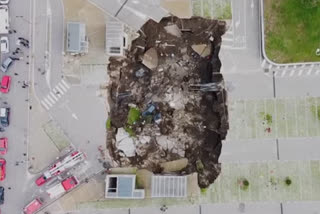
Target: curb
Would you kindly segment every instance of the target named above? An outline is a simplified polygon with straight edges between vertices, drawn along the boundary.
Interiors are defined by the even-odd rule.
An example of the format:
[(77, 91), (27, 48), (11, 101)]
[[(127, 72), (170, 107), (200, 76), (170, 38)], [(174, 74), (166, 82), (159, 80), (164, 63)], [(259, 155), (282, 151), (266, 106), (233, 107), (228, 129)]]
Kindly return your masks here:
[(319, 66), (320, 69), (320, 62), (311, 62), (293, 63), (278, 63), (274, 62), (268, 58), (268, 57), (265, 50), (265, 42), (264, 25), (264, 0), (260, 0), (260, 11), (261, 23), (260, 23), (261, 28), (262, 52), (263, 58), (270, 64), (274, 66), (279, 66), (277, 67), (284, 66), (294, 66), (298, 67), (313, 66), (311, 67), (318, 66)]

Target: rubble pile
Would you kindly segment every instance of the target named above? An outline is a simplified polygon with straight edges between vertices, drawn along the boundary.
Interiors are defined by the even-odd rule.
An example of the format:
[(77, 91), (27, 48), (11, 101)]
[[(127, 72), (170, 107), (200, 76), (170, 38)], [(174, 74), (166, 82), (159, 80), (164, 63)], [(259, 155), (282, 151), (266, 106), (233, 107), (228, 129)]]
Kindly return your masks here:
[(109, 101), (111, 109), (107, 126), (108, 131), (107, 146), (114, 161), (120, 166), (135, 166), (148, 169), (156, 173), (161, 173), (163, 169), (160, 165), (164, 162), (187, 158), (188, 164), (186, 168), (176, 173), (183, 174), (198, 172), (199, 186), (206, 187), (213, 182), (220, 172), (220, 165), (218, 161), (221, 149), (221, 141), (225, 138), (228, 128), (228, 115), (226, 103), (226, 93), (222, 76), (219, 72), (221, 65), (218, 55), (221, 43), (221, 36), (225, 31), (225, 22), (196, 17), (189, 19), (180, 19), (176, 17), (166, 17), (159, 23), (150, 20), (139, 31), (139, 37), (134, 40), (125, 57), (113, 57), (109, 59), (108, 71), (110, 76), (110, 82), (108, 88)]

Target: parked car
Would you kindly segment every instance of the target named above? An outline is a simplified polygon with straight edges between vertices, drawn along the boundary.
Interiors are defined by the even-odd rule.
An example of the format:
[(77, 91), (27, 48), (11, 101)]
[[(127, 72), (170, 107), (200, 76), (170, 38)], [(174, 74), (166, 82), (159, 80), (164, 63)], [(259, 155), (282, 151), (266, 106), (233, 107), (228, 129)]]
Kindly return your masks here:
[(0, 204), (1, 206), (4, 202), (4, 187), (0, 186)]
[(6, 160), (2, 158), (0, 160), (0, 181), (3, 181), (5, 179), (6, 173)]
[(0, 91), (3, 93), (8, 93), (10, 88), (11, 78), (11, 77), (6, 75), (2, 77), (1, 86)]
[(10, 108), (6, 107), (2, 107), (1, 109), (0, 107), (0, 121), (1, 125), (7, 127), (5, 126), (9, 126), (9, 122)]
[(2, 36), (0, 39), (0, 48), (2, 53), (8, 53), (9, 51), (9, 41), (7, 36)]
[(8, 143), (8, 139), (5, 137), (1, 138), (0, 139), (0, 153), (1, 155), (5, 155), (7, 152)]
[(8, 4), (9, 2), (9, 0), (0, 0), (0, 4)]
[(9, 57), (5, 60), (4, 61), (1, 66), (1, 68), (0, 68), (2, 72), (6, 72), (12, 64), (14, 60), (10, 57)]

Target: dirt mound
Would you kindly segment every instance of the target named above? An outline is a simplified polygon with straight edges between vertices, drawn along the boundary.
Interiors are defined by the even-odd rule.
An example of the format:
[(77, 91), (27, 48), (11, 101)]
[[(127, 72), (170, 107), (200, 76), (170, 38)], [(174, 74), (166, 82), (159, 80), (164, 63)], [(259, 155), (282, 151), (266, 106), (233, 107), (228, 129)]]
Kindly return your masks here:
[[(110, 58), (108, 70), (110, 76), (109, 93), (109, 101), (111, 109), (109, 116), (107, 146), (114, 161), (120, 166), (135, 166), (148, 169), (156, 173), (162, 173), (161, 163), (176, 160), (184, 157), (188, 159), (188, 166), (178, 173), (183, 174), (198, 172), (199, 176), (199, 187), (206, 187), (214, 181), (220, 172), (220, 165), (218, 161), (221, 150), (221, 141), (225, 138), (228, 128), (228, 113), (226, 103), (227, 98), (223, 78), (220, 73), (221, 63), (218, 56), (221, 43), (221, 36), (225, 31), (225, 23), (223, 22), (196, 17), (189, 19), (179, 19), (175, 17), (166, 17), (159, 23), (150, 20), (139, 31), (139, 37), (135, 39), (125, 57)], [(201, 50), (206, 46), (209, 50), (209, 55), (204, 57)]]

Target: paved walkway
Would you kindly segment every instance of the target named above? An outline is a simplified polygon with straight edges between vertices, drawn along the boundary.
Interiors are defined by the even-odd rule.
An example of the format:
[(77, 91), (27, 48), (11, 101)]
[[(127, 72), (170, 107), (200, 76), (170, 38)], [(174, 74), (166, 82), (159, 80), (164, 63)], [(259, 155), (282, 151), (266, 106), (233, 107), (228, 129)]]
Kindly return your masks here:
[[(320, 200), (320, 161), (293, 161), (289, 162), (275, 161), (267, 162), (240, 164), (223, 164), (222, 172), (214, 184), (213, 184), (208, 192), (208, 197), (209, 201), (214, 203), (229, 202), (248, 202), (252, 201), (259, 202), (274, 201), (276, 202), (316, 200)], [(244, 190), (241, 187), (241, 179), (247, 179), (249, 183), (248, 189)], [(286, 177), (291, 180), (291, 184), (288, 186), (285, 182)]]
[(229, 104), (230, 124), (230, 128), (227, 139), (255, 139), (268, 138), (272, 139), (277, 138), (304, 137), (320, 136), (320, 106), (320, 98), (316, 97), (303, 97), (305, 98), (271, 99), (249, 100), (238, 100), (234, 101)]

